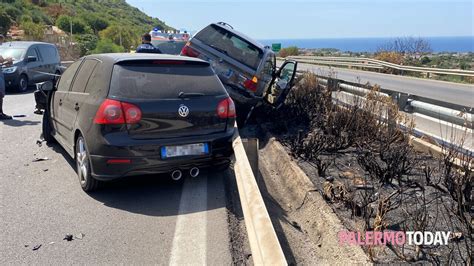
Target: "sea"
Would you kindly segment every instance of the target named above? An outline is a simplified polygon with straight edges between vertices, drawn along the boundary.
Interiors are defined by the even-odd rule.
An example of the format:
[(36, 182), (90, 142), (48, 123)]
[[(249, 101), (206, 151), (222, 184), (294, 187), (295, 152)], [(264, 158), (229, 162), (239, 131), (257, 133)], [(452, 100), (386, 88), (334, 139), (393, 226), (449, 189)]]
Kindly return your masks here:
[[(315, 48), (335, 48), (343, 52), (349, 51), (352, 52), (376, 52), (381, 45), (394, 40), (394, 38), (316, 38), (314, 39), (272, 39), (260, 40), (263, 44), (271, 46), (274, 43), (281, 43), (283, 47), (296, 46), (299, 48), (305, 48), (310, 49)], [(446, 52), (457, 52), (461, 53), (470, 52), (474, 52), (474, 36), (461, 36), (459, 37), (421, 37), (425, 40), (429, 42), (432, 48), (433, 52), (439, 53)]]

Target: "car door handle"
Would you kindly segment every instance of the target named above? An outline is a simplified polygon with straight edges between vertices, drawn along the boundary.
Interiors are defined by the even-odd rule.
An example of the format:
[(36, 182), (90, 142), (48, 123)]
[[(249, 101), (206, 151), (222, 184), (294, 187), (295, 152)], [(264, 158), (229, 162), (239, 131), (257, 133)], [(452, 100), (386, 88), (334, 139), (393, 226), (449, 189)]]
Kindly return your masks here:
[(77, 103), (75, 103), (75, 106), (74, 108), (77, 112), (79, 109), (79, 104)]
[(62, 103), (62, 99), (59, 100), (59, 104), (61, 107)]

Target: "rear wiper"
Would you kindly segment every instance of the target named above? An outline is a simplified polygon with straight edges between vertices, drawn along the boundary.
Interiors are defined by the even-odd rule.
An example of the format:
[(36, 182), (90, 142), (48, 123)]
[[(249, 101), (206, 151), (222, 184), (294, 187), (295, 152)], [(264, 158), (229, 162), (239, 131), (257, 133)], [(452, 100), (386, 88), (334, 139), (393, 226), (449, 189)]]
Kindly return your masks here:
[(210, 45), (211, 47), (218, 51), (227, 55), (228, 55), (228, 52), (223, 49), (218, 47), (214, 45)]
[(185, 98), (194, 97), (198, 97), (205, 96), (205, 94), (201, 93), (190, 93), (180, 92), (178, 95), (179, 98)]

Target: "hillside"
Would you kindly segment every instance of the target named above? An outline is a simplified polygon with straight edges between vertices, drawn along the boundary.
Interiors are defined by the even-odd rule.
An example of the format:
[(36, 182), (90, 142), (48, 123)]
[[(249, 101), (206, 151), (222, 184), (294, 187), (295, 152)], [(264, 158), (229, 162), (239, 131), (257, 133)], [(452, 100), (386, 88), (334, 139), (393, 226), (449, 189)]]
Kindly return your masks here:
[[(18, 32), (19, 36), (10, 36), (16, 39), (48, 41), (56, 43), (60, 46), (67, 47), (69, 52), (73, 52), (79, 55), (95, 52), (113, 52), (129, 50), (133, 46), (139, 45), (140, 35), (149, 31), (154, 27), (159, 27), (166, 30), (173, 29), (158, 19), (150, 17), (138, 9), (127, 4), (125, 0), (3, 0), (0, 4), (0, 33), (5, 34), (9, 31)], [(56, 26), (61, 30), (48, 31), (50, 25)], [(72, 42), (70, 38), (71, 28), (73, 35)], [(72, 46), (74, 51), (69, 51)]]

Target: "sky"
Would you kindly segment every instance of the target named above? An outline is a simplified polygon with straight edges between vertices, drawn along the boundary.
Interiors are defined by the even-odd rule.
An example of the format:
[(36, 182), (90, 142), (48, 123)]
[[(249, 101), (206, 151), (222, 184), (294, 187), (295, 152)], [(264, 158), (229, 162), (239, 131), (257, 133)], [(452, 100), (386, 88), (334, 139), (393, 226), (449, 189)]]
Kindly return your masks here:
[(126, 0), (130, 4), (138, 8), (151, 16), (156, 17), (173, 27), (179, 29), (183, 28), (190, 31), (199, 30), (212, 22), (225, 21), (238, 30), (256, 39), (295, 39), (328, 38), (381, 37), (413, 36), (417, 37), (440, 36), (474, 36), (474, 7), (473, 0), (454, 1), (446, 0), (310, 0), (205, 0)]

